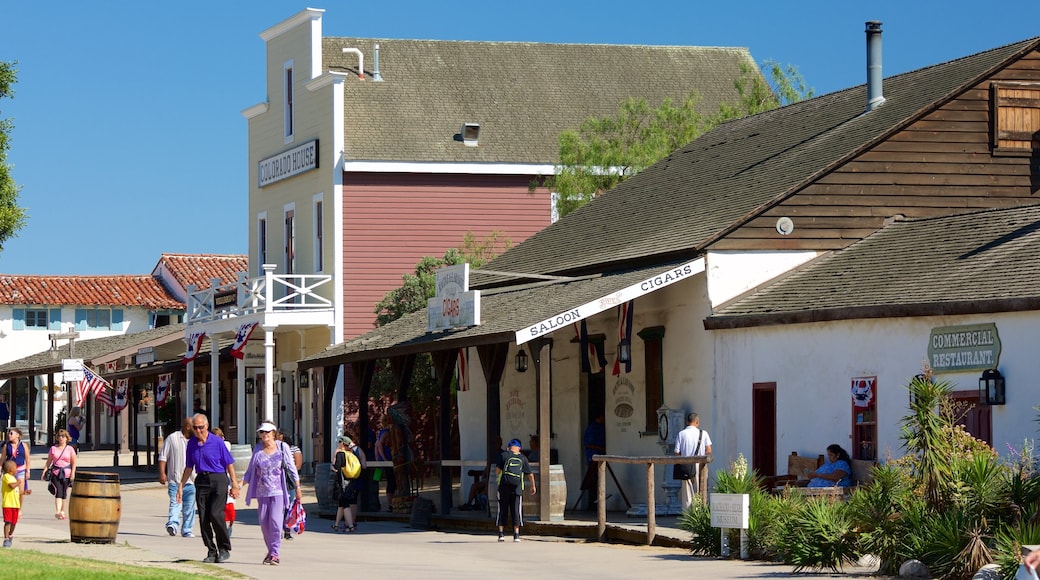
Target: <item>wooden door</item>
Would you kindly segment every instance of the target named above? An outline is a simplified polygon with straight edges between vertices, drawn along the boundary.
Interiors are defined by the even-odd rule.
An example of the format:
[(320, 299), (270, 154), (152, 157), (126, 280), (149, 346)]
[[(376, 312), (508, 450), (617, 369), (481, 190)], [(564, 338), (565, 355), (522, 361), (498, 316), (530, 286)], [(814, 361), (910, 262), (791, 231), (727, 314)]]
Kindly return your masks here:
[(957, 424), (963, 424), (967, 432), (976, 438), (984, 441), (992, 446), (992, 421), (991, 406), (980, 403), (978, 391), (972, 390), (968, 391), (958, 391), (950, 394), (956, 404), (959, 412), (962, 416), (957, 420)]
[(752, 426), (753, 433), (752, 450), (752, 467), (761, 477), (776, 476), (776, 382), (767, 383), (753, 383), (752, 410), (753, 415)]

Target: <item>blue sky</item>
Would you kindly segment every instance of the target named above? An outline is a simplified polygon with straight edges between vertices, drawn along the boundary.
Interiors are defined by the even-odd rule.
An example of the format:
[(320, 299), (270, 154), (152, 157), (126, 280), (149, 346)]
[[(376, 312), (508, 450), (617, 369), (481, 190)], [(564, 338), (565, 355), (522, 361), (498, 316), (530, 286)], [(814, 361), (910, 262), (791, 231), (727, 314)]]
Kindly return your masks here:
[[(20, 204), (29, 209), (29, 224), (0, 251), (0, 272), (7, 274), (141, 274), (150, 272), (162, 252), (247, 253), (247, 127), (240, 111), (265, 100), (263, 70), (265, 51), (258, 34), (308, 5), (269, 0), (150, 2), (127, 3), (55, 0), (46, 3), (6, 2), (1, 7), (0, 61), (19, 61), (15, 98), (0, 100), (0, 117), (15, 121), (8, 160), (21, 190)], [(1040, 2), (1021, 2), (1003, 10), (981, 10), (977, 2), (949, 1), (934, 9), (929, 2), (799, 2), (797, 13), (780, 2), (739, 2), (568, 0), (522, 2), (384, 0), (380, 2), (315, 2), (309, 6), (326, 9), (323, 26), (325, 36), (623, 44), (738, 46), (749, 48), (753, 58), (795, 65), (818, 95), (865, 82), (865, 20), (882, 20), (885, 77), (1040, 35)]]

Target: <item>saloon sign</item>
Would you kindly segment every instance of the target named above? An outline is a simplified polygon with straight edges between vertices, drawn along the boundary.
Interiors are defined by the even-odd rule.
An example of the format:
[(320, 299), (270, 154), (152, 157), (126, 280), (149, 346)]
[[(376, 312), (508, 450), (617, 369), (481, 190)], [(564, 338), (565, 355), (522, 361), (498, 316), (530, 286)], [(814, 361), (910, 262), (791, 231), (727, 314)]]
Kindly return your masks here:
[(572, 308), (515, 332), (516, 343), (520, 345), (540, 336), (547, 334), (576, 322), (674, 283), (691, 277), (704, 271), (704, 258), (700, 258), (661, 272), (647, 279), (583, 305)]
[(1001, 349), (1000, 340), (995, 323), (981, 324), (933, 328), (930, 334), (928, 348), (928, 360), (933, 370), (938, 372), (975, 371), (997, 368)]

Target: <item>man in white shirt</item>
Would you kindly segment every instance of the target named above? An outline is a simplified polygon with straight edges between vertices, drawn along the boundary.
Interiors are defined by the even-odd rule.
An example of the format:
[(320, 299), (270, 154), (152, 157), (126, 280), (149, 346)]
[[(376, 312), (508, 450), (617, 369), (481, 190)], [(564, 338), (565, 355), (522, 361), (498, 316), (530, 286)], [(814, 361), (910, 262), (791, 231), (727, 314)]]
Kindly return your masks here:
[(196, 474), (192, 474), (182, 493), (182, 502), (177, 502), (177, 492), (178, 482), (185, 468), (187, 440), (192, 436), (192, 418), (184, 420), (182, 431), (172, 433), (167, 436), (158, 457), (159, 479), (160, 483), (168, 486), (169, 500), (169, 513), (166, 529), (170, 536), (176, 536), (179, 531), (182, 536), (189, 538), (194, 537), (193, 530), (196, 508), (194, 479)]
[[(710, 455), (712, 451), (712, 443), (710, 437), (706, 431), (699, 428), (700, 422), (698, 414), (691, 411), (686, 418), (686, 427), (677, 436), (674, 451), (675, 455), (686, 456)], [(682, 480), (681, 499), (684, 512), (690, 507), (698, 490), (700, 464), (696, 464), (689, 479)]]

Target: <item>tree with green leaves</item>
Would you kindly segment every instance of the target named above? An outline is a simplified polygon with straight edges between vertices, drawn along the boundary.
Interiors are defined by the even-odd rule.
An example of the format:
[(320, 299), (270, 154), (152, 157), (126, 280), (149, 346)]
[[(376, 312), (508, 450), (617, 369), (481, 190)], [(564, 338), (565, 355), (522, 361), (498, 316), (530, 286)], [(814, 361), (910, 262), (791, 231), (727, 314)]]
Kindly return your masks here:
[(667, 98), (655, 109), (643, 98), (630, 98), (622, 102), (616, 115), (599, 118), (593, 117), (586, 119), (577, 130), (566, 130), (559, 136), (560, 158), (555, 175), (547, 178), (544, 184), (557, 194), (556, 207), (558, 215), (562, 217), (722, 123), (734, 119), (762, 112), (814, 96), (794, 66), (783, 67), (774, 61), (765, 61), (764, 66), (769, 72), (769, 81), (750, 63), (742, 63), (740, 76), (733, 82), (739, 98), (736, 103), (723, 103), (715, 114), (706, 115), (698, 111), (698, 94), (691, 92), (678, 104)]
[(402, 276), (402, 285), (388, 292), (375, 308), (376, 326), (383, 326), (407, 314), (426, 308), (428, 299), (435, 295), (435, 271), (440, 267), (468, 263), (474, 268), (478, 268), (509, 247), (512, 243), (498, 232), (493, 232), (483, 240), (477, 240), (472, 231), (465, 235), (461, 247), (448, 249), (441, 258), (426, 256), (415, 266), (414, 273)]
[[(2, 250), (4, 242), (14, 236), (25, 225), (27, 216), (25, 209), (17, 206), (19, 189), (11, 174), (11, 167), (7, 161), (7, 152), (10, 147), (10, 134), (13, 128), (13, 120), (0, 117), (0, 250)], [(18, 62), (8, 62), (0, 61), (0, 99), (13, 97), (14, 92), (13, 86), (17, 81), (17, 70), (15, 66)]]

